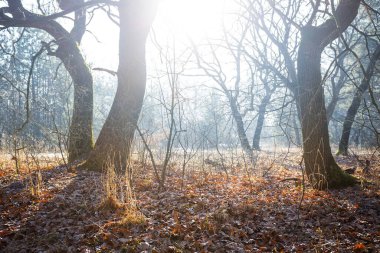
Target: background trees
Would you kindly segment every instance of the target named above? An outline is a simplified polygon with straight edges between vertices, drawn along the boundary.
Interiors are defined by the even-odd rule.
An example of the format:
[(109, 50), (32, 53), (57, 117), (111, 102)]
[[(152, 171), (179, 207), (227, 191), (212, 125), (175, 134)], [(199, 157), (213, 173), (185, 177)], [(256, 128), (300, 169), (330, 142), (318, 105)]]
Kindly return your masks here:
[[(91, 73), (78, 46), (80, 43), (86, 28), (86, 13), (83, 8), (76, 9), (75, 14), (73, 28), (69, 31), (65, 29), (63, 25), (53, 19), (53, 17), (43, 18), (49, 15), (39, 4), (38, 13), (31, 12), (25, 8), (21, 0), (12, 1), (7, 1), (7, 6), (2, 8), (0, 19), (0, 24), (3, 29), (14, 27), (34, 28), (42, 30), (48, 33), (54, 39), (49, 42), (43, 41), (41, 50), (46, 50), (49, 55), (55, 56), (63, 62), (74, 83), (74, 96), (73, 111), (69, 134), (68, 147), (69, 157), (69, 161), (74, 161), (79, 158), (87, 156), (93, 145), (92, 134), (93, 102), (93, 92), (92, 88), (93, 82)], [(66, 10), (72, 6), (72, 2), (65, 0), (60, 1), (60, 8)], [(84, 0), (75, 2), (79, 5), (84, 3)]]
[(371, 56), (368, 65), (365, 70), (363, 74), (364, 76), (361, 82), (354, 95), (354, 97), (349, 108), (348, 108), (346, 117), (344, 121), (341, 138), (339, 143), (339, 147), (338, 154), (348, 155), (348, 146), (351, 129), (355, 117), (360, 106), (363, 95), (368, 89), (375, 69), (376, 63), (380, 57), (380, 46), (377, 46)]
[[(375, 252), (379, 248), (380, 137), (379, 32), (379, 1), (339, 0), (233, 0), (37, 0), (0, 0), (0, 251), (35, 252), (98, 252), (210, 252), (236, 251), (241, 252), (331, 252)], [(344, 157), (335, 156), (340, 140), (343, 144)], [(93, 149), (91, 143), (92, 127), (97, 140)], [(329, 189), (353, 185), (360, 184), (341, 191)]]
[[(1, 82), (4, 123), (0, 130), (3, 137), (2, 145), (9, 148), (13, 136), (33, 136), (37, 139), (44, 135), (39, 124), (46, 124), (49, 133), (59, 132), (68, 153), (70, 162), (90, 155), (85, 166), (98, 171), (109, 159), (121, 172), (126, 168), (130, 152), (137, 152), (132, 142), (137, 126), (156, 155), (173, 150), (175, 155), (160, 159), (166, 169), (172, 157), (182, 154), (185, 167), (190, 156), (202, 146), (209, 160), (223, 164), (228, 156), (234, 156), (242, 150), (252, 163), (263, 152), (275, 149), (277, 145), (288, 147), (303, 145), (306, 171), (315, 188), (338, 187), (351, 180), (337, 167), (332, 154), (338, 141), (342, 143), (340, 153), (347, 153), (350, 133), (354, 136), (354, 143), (377, 147), (379, 121), (377, 47), (377, 3), (364, 4), (362, 9), (358, 1), (300, 1), (242, 0), (225, 7), (231, 8), (221, 16), (220, 25), (213, 33), (200, 38), (174, 34), (159, 25), (162, 20), (154, 20), (158, 3), (123, 1), (47, 1), (34, 6), (18, 1), (3, 1), (0, 23), (2, 27), (2, 47), (5, 62)], [(115, 48), (119, 37), (119, 55), (113, 67), (103, 66), (99, 61), (94, 64), (99, 82), (94, 98), (93, 96), (93, 74), (86, 58), (98, 52), (88, 52), (86, 56), (78, 49), (87, 28), (98, 15), (105, 15), (117, 28), (120, 34), (115, 33)], [(95, 135), (100, 134), (92, 151), (93, 98), (97, 110)], [(49, 124), (43, 108), (38, 110), (42, 97), (46, 100), (44, 107), (48, 107), (52, 120)], [(63, 64), (67, 72), (55, 62), (46, 58), (51, 55), (56, 56)], [(58, 80), (66, 80), (70, 75), (74, 91), (66, 81), (59, 87)], [(175, 53), (169, 57), (163, 52), (171, 47)], [(173, 37), (173, 44), (164, 42), (168, 35)], [(171, 85), (162, 82), (164, 76), (169, 77)], [(146, 83), (148, 92), (143, 106)], [(45, 140), (47, 150), (51, 145), (49, 140)], [(62, 15), (73, 21), (62, 21)], [(100, 34), (104, 28), (94, 27)], [(86, 49), (92, 48), (89, 44), (81, 45)], [(11, 39), (7, 32), (18, 36)], [(143, 119), (138, 120), (143, 107)], [(152, 25), (155, 31), (148, 36)], [(304, 137), (301, 144), (300, 128)], [(151, 73), (161, 73), (158, 78)], [(23, 131), (16, 130), (24, 124)], [(218, 154), (211, 159), (211, 152)], [(165, 178), (166, 172), (157, 177)], [(358, 12), (361, 19), (355, 19)], [(118, 71), (111, 68), (118, 65)], [(348, 96), (354, 96), (352, 103)]]
[[(0, 70), (1, 80), (0, 92), (1, 96), (0, 122), (1, 136), (1, 150), (8, 150), (12, 153), (17, 149), (24, 149), (33, 150), (37, 152), (59, 151), (59, 137), (63, 140), (60, 144), (65, 151), (67, 148), (68, 127), (70, 124), (70, 109), (71, 105), (70, 100), (70, 78), (60, 67), (59, 62), (48, 56), (44, 53), (35, 58), (34, 57), (40, 50), (40, 40), (36, 40), (36, 35), (41, 39), (45, 37), (44, 33), (33, 30), (20, 29), (11, 30), (9, 34), (3, 34), (2, 41), (3, 58)], [(31, 66), (34, 59), (33, 71), (31, 71)], [(10, 37), (14, 38), (12, 41)]]

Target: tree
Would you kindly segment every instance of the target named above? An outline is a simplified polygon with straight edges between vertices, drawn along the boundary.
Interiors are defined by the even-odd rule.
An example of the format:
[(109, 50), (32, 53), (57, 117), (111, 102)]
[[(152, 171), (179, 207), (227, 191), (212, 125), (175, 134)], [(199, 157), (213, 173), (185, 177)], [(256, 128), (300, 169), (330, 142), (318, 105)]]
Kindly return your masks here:
[(358, 0), (342, 0), (334, 11), (332, 18), (317, 26), (312, 25), (318, 12), (319, 4), (315, 6), (312, 14), (307, 24), (301, 30), (301, 39), (298, 52), (297, 65), (297, 75), (298, 81), (296, 89), (296, 96), (299, 108), (302, 129), (303, 139), (305, 170), (309, 180), (316, 189), (336, 188), (351, 185), (355, 182), (354, 178), (344, 173), (336, 163), (331, 151), (329, 140), (328, 126), (321, 75), (321, 56), (322, 52), (327, 45), (340, 36), (356, 17), (360, 3)]
[(380, 59), (380, 45), (378, 45), (375, 50), (371, 57), (368, 65), (364, 72), (364, 76), (359, 87), (358, 86), (350, 106), (348, 110), (344, 121), (342, 133), (341, 138), (339, 143), (339, 147), (338, 154), (344, 155), (348, 155), (348, 147), (351, 130), (354, 120), (360, 106), (363, 95), (368, 89), (376, 66), (376, 62)]
[[(209, 56), (201, 51), (201, 47), (192, 42), (192, 45), (197, 65), (218, 87), (215, 89), (221, 92), (226, 100), (232, 117), (234, 121), (238, 138), (240, 142), (240, 146), (251, 163), (257, 158), (254, 152), (260, 150), (260, 141), (268, 106), (270, 103), (271, 97), (278, 86), (276, 81), (272, 74), (260, 65), (255, 58), (256, 56), (254, 52), (245, 50), (246, 45), (251, 42), (249, 36), (253, 25), (237, 15), (237, 29), (240, 33), (236, 34), (229, 32), (227, 27), (224, 27), (223, 37), (216, 42), (209, 40), (207, 44)], [(247, 133), (250, 124), (248, 124), (256, 118), (257, 118), (253, 136), (251, 143)], [(248, 120), (246, 119), (250, 117), (254, 119)], [(255, 105), (258, 102), (257, 110)], [(227, 57), (230, 57), (230, 61)]]
[[(282, 131), (288, 136), (286, 129), (282, 127), (283, 110), (295, 100), (293, 95), (287, 96), (287, 90), (290, 90), (294, 94), (297, 80), (297, 71), (295, 65), (295, 60), (298, 44), (298, 25), (294, 25), (302, 3), (301, 1), (289, 1), (287, 5), (283, 5), (283, 10), (280, 9), (282, 5), (278, 5), (275, 1), (269, 0), (247, 0), (239, 2), (247, 14), (246, 18), (252, 25), (250, 41), (245, 47), (245, 51), (249, 51), (246, 55), (254, 65), (263, 71), (267, 71), (273, 76), (270, 81), (275, 89), (283, 91), (284, 97), (279, 108), (281, 111), (278, 124)], [(292, 120), (294, 127), (296, 140), (299, 145), (299, 136), (297, 124), (298, 119), (294, 116)], [(262, 102), (266, 102), (264, 98)]]
[[(326, 107), (327, 117), (328, 122), (330, 122), (333, 116), (336, 107), (338, 103), (341, 98), (341, 92), (346, 83), (348, 78), (347, 73), (352, 70), (355, 64), (349, 64), (348, 61), (349, 51), (344, 44), (344, 43), (339, 40), (336, 46), (332, 45), (330, 47), (334, 54), (334, 60), (331, 64), (335, 63), (334, 68), (330, 71), (327, 70), (325, 74), (325, 79), (329, 74), (331, 75), (329, 89), (330, 87), (330, 100)], [(352, 49), (355, 45), (354, 43), (350, 43), (349, 47)], [(357, 34), (353, 34), (350, 39), (352, 40), (353, 37), (357, 37)], [(340, 36), (343, 38), (344, 35)]]
[(118, 85), (115, 97), (110, 112), (96, 142), (95, 147), (84, 166), (87, 168), (95, 170), (101, 170), (105, 162), (110, 159), (118, 171), (122, 171), (126, 168), (126, 164), (128, 159), (142, 105), (145, 92), (146, 82), (146, 71), (145, 46), (151, 25), (154, 19), (157, 7), (157, 1), (141, 0), (142, 1), (129, 0), (124, 1), (119, 1), (117, 6), (119, 11), (120, 27), (119, 50), (119, 65), (117, 73), (118, 81)]
[[(93, 81), (91, 73), (78, 46), (86, 29), (86, 12), (82, 7), (74, 8), (72, 1), (68, 1), (64, 0), (60, 1), (60, 6), (65, 11), (75, 11), (74, 25), (70, 32), (54, 19), (63, 15), (42, 15), (31, 12), (25, 9), (21, 0), (7, 0), (8, 6), (1, 8), (0, 15), (0, 25), (2, 29), (13, 27), (29, 27), (44, 30), (54, 38), (54, 41), (48, 43), (42, 42), (49, 55), (55, 56), (63, 62), (73, 81), (74, 87), (74, 97), (73, 114), (70, 127), (69, 136), (69, 162), (71, 162), (88, 155), (93, 146), (92, 122), (93, 118)], [(79, 6), (84, 3), (84, 0), (75, 2)], [(54, 44), (58, 46), (55, 50), (51, 49)]]
[[(238, 136), (242, 148), (251, 161), (253, 160), (253, 149), (250, 144), (247, 135), (243, 116), (239, 109), (239, 97), (241, 81), (241, 67), (243, 50), (242, 52), (243, 43), (246, 32), (246, 29), (236, 43), (238, 45), (228, 45), (226, 46), (233, 59), (235, 75), (234, 79), (233, 88), (229, 88), (225, 70), (226, 66), (221, 64), (220, 60), (216, 53), (217, 50), (224, 47), (223, 46), (212, 44), (209, 40), (208, 46), (209, 46), (212, 59), (211, 62), (202, 57), (197, 47), (193, 42), (194, 53), (198, 67), (219, 86), (221, 91), (226, 98), (233, 118), (235, 122)], [(229, 43), (228, 39), (225, 37), (223, 41), (227, 44)]]
[[(306, 173), (314, 188), (321, 189), (339, 187), (352, 184), (355, 180), (343, 172), (336, 163), (332, 155), (329, 141), (328, 124), (325, 105), (323, 86), (321, 75), (321, 61), (322, 53), (326, 47), (343, 33), (355, 18), (360, 4), (360, 0), (341, 0), (337, 7), (332, 0), (332, 4), (318, 0), (306, 2), (300, 1), (289, 1), (287, 5), (279, 5), (278, 1), (270, 0), (263, 1), (247, 1), (244, 6), (249, 10), (251, 20), (260, 30), (258, 38), (264, 41), (269, 39), (277, 49), (284, 62), (285, 69), (279, 69), (270, 63), (272, 57), (268, 57), (268, 68), (281, 79), (294, 94), (297, 102), (297, 109), (303, 135), (303, 151)], [(311, 5), (311, 13), (300, 12), (301, 9)], [(330, 13), (330, 18), (323, 22), (326, 13)], [(263, 34), (267, 37), (260, 38)], [(298, 64), (296, 68), (294, 63)]]
[[(260, 74), (260, 78), (263, 84), (265, 90), (265, 94), (261, 101), (259, 106), (258, 109), (258, 117), (256, 126), (253, 138), (252, 147), (253, 149), (257, 150), (261, 150), (260, 145), (261, 134), (263, 129), (266, 112), (267, 107), (270, 103), (271, 96), (272, 96), (276, 88), (276, 84), (272, 87), (269, 86), (270, 81), (268, 77), (268, 74), (266, 72), (266, 76), (263, 78)], [(276, 81), (272, 81), (273, 84)]]

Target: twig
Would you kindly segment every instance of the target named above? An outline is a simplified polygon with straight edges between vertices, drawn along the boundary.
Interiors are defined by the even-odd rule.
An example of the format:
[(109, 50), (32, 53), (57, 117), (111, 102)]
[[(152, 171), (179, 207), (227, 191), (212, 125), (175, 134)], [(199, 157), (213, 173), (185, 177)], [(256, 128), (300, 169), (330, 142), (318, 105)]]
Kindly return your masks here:
[(297, 220), (297, 227), (299, 226), (300, 218), (300, 214), (301, 206), (303, 202), (305, 193), (305, 176), (304, 169), (302, 165), (304, 157), (302, 155), (302, 158), (299, 164), (300, 167), (302, 172), (302, 194), (298, 205)]
[(93, 68), (92, 70), (98, 71), (102, 71), (112, 75), (112, 76), (116, 76), (117, 74), (117, 72), (112, 70), (107, 69), (98, 67), (99, 68)]

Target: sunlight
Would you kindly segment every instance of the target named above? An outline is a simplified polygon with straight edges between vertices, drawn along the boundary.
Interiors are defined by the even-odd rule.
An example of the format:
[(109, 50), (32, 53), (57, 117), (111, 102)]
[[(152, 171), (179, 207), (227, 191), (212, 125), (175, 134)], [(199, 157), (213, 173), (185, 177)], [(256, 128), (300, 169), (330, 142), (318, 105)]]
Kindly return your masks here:
[[(220, 34), (224, 12), (230, 9), (234, 1), (226, 0), (165, 0), (160, 3), (159, 8), (152, 30), (159, 41), (163, 43), (170, 37), (174, 36), (179, 41), (187, 43), (190, 37), (196, 44), (204, 39), (214, 37)], [(108, 18), (105, 13), (99, 12), (91, 21), (87, 29), (92, 33), (87, 33), (83, 40), (83, 51), (88, 55), (89, 61), (93, 63), (95, 67), (106, 66), (113, 70), (117, 68), (118, 58), (117, 46), (118, 38), (118, 29)], [(147, 48), (148, 51), (154, 51), (157, 49), (148, 43)], [(95, 36), (98, 43), (94, 43)], [(97, 51), (97, 54), (92, 53)]]
[(217, 32), (220, 27), (222, 16), (223, 15), (224, 1), (216, 0), (166, 0), (161, 4), (155, 25), (155, 28), (161, 30), (167, 30), (176, 36), (181, 37), (189, 37), (196, 41), (208, 37)]
[(380, 252), (379, 224), (380, 168), (380, 72), (377, 65), (380, 58), (379, 11), (380, 1), (366, 1), (365, 6), (358, 0), (301, 1), (261, 0), (0, 0), (0, 252), (363, 252)]

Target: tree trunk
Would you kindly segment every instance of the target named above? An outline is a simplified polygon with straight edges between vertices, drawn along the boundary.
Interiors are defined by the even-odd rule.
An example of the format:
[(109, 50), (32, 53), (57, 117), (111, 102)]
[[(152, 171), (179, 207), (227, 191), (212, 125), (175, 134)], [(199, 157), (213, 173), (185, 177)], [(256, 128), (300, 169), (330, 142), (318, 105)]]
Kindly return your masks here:
[(231, 112), (236, 124), (238, 136), (240, 141), (241, 146), (246, 155), (248, 156), (251, 162), (254, 160), (253, 151), (252, 147), (251, 147), (247, 137), (242, 116), (238, 109), (236, 102), (236, 98), (235, 98), (230, 95), (228, 95), (228, 97), (230, 105)]
[(299, 94), (297, 100), (300, 106), (302, 132), (303, 140), (304, 157), (306, 174), (313, 187), (317, 189), (322, 189), (342, 186), (351, 181), (345, 175), (336, 163), (332, 155), (329, 140), (328, 128), (323, 90), (321, 83), (321, 76), (320, 63), (321, 53), (317, 46), (303, 40), (300, 45), (298, 57), (298, 76), (300, 85), (298, 90)]
[(355, 179), (342, 171), (335, 161), (330, 148), (328, 127), (321, 75), (321, 54), (325, 47), (339, 36), (348, 26), (356, 16), (359, 8), (360, 1), (356, 0), (341, 0), (335, 12), (334, 18), (328, 20), (319, 26), (315, 27), (310, 25), (303, 28), (301, 32), (301, 40), (298, 52), (297, 67), (298, 65), (298, 80), (296, 92), (296, 96), (299, 108), (303, 138), (303, 152), (306, 174), (314, 189), (338, 188), (351, 185), (355, 183)]
[(68, 149), (69, 157), (68, 161), (72, 162), (78, 159), (85, 158), (88, 156), (93, 146), (93, 134), (92, 130), (93, 112), (93, 82), (92, 75), (76, 43), (67, 40), (60, 42), (59, 47), (55, 54), (63, 62), (73, 81), (74, 87), (74, 96), (73, 111), (69, 133), (69, 144)]
[(140, 0), (119, 1), (120, 27), (119, 52), (118, 85), (114, 101), (109, 114), (97, 140), (95, 147), (84, 167), (94, 170), (101, 170), (109, 161), (119, 173), (125, 170), (138, 120), (142, 106), (145, 92), (146, 80), (145, 44), (152, 23), (155, 15), (157, 5), (156, 1)]
[(261, 102), (259, 107), (258, 118), (254, 135), (253, 139), (252, 148), (255, 150), (261, 150), (260, 145), (260, 140), (265, 118), (266, 108), (270, 100), (272, 94), (271, 93), (267, 93)]
[(378, 45), (374, 53), (370, 59), (369, 65), (367, 66), (366, 71), (360, 85), (356, 91), (354, 97), (346, 115), (343, 126), (342, 135), (339, 144), (338, 155), (348, 155), (348, 147), (351, 129), (356, 115), (360, 106), (363, 94), (368, 88), (370, 83), (371, 78), (375, 69), (377, 60), (380, 58), (380, 45)]
[[(86, 22), (85, 10), (78, 10), (75, 14), (75, 22), (71, 33), (64, 31), (57, 32), (57, 30), (53, 33), (49, 33), (55, 37), (59, 47), (53, 54), (61, 60), (72, 78), (74, 87), (74, 95), (73, 110), (68, 141), (68, 159), (69, 163), (73, 162), (78, 159), (87, 158), (93, 147), (93, 134), (92, 130), (93, 114), (93, 81), (92, 74), (86, 63), (82, 54), (78, 46), (82, 38), (86, 28), (85, 22)], [(54, 26), (53, 20), (45, 30), (49, 32)]]

